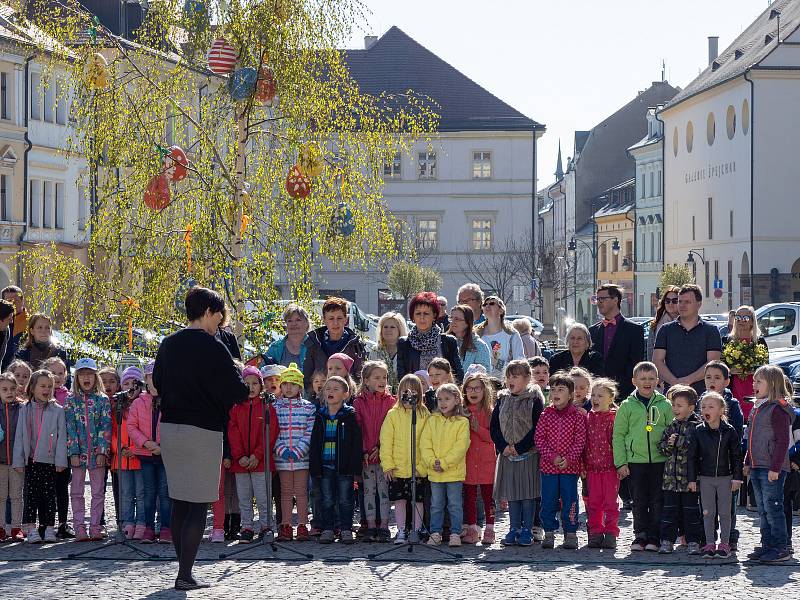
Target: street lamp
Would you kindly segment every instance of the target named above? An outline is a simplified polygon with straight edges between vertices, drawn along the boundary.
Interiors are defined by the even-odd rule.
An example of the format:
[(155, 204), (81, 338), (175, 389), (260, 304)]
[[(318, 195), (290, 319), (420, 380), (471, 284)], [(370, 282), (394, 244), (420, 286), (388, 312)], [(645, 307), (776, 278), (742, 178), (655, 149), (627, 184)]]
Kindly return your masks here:
[(686, 261), (686, 263), (691, 264), (695, 264), (694, 256), (697, 256), (705, 265), (704, 249), (691, 249), (688, 254)]

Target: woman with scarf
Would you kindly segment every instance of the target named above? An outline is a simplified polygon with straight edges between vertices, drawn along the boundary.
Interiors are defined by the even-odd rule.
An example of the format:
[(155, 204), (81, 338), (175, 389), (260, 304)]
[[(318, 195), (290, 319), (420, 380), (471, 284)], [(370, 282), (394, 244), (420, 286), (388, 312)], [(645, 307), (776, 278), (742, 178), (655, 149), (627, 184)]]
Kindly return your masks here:
[(426, 370), (432, 359), (439, 357), (445, 358), (450, 363), (457, 382), (460, 384), (463, 379), (463, 366), (459, 353), (458, 342), (455, 337), (443, 333), (435, 324), (439, 309), (437, 295), (431, 292), (421, 292), (412, 299), (409, 308), (409, 317), (414, 323), (408, 336), (401, 338), (398, 344), (397, 361), (397, 375), (400, 380), (407, 374), (412, 374), (420, 370)]
[(49, 316), (41, 313), (35, 313), (29, 319), (27, 329), (27, 335), (22, 346), (17, 352), (16, 357), (28, 363), (34, 371), (38, 370), (44, 361), (52, 357), (60, 357), (66, 365), (67, 379), (65, 386), (71, 388), (71, 363), (68, 358), (65, 350), (52, 342), (52, 321)]

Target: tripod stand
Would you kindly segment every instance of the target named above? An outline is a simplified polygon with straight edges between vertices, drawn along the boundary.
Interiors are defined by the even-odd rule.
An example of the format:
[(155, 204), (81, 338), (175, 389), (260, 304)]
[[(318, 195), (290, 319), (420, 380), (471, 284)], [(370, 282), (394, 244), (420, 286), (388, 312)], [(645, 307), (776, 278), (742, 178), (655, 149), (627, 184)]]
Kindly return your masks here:
[[(267, 501), (267, 515), (269, 524), (274, 525), (273, 511), (272, 506), (272, 481), (269, 466), (270, 438), (270, 403), (275, 401), (274, 395), (269, 395), (262, 403), (264, 428), (265, 452), (264, 466), (265, 472), (265, 489)], [(307, 559), (313, 559), (313, 555), (296, 550), (286, 545), (275, 542), (275, 534), (273, 530), (264, 534), (255, 545), (247, 545), (230, 552), (218, 554), (220, 559), (227, 558), (241, 554), (254, 549), (269, 546), (273, 554), (269, 559), (276, 559), (274, 555), (280, 549), (290, 552)]]
[[(416, 504), (417, 475), (416, 468), (416, 442), (417, 404), (423, 400), (418, 398), (416, 394), (407, 390), (403, 393), (402, 400), (403, 405), (410, 405), (412, 411), (411, 422), (411, 502), (414, 506), (414, 511), (417, 511)], [(381, 552), (368, 554), (368, 559), (372, 560), (385, 555), (399, 550), (406, 549), (408, 553), (413, 553), (415, 547), (423, 547), (437, 552), (453, 560), (463, 558), (462, 554), (453, 552), (434, 546), (423, 544), (419, 540), (419, 536), (411, 534), (408, 539), (402, 543)], [(412, 528), (414, 521), (414, 513), (412, 513)], [(406, 524), (397, 524), (398, 529)]]
[[(157, 554), (146, 551), (126, 538), (121, 519), (121, 508), (124, 480), (122, 476), (118, 475), (119, 504), (116, 511), (116, 524), (117, 528), (113, 540), (107, 542), (98, 547), (89, 549), (81, 552), (68, 554), (67, 558), (71, 559), (88, 556), (98, 551), (115, 546), (122, 546), (138, 554), (145, 559), (152, 560), (161, 560), (162, 558)], [(135, 398), (144, 386), (143, 382), (135, 382), (134, 386), (127, 391), (120, 392), (115, 395), (116, 407), (114, 418), (117, 425), (117, 435), (116, 454), (120, 475), (122, 471), (122, 438), (123, 416), (124, 411), (122, 405), (125, 400)]]

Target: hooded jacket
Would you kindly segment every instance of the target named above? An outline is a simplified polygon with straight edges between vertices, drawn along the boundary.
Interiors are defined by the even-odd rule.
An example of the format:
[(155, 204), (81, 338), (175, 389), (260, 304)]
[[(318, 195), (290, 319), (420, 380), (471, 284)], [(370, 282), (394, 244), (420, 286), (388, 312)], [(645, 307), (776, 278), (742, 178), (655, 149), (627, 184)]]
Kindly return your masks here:
[(614, 423), (613, 438), (614, 463), (616, 468), (632, 463), (643, 464), (665, 462), (667, 457), (659, 452), (658, 445), (663, 432), (672, 420), (672, 407), (663, 394), (654, 391), (646, 406), (638, 397), (635, 392), (624, 400), (617, 411)]
[[(544, 409), (536, 427), (535, 438), (535, 443), (540, 455), (540, 470), (542, 474), (580, 474), (582, 467), (582, 456), (586, 441), (586, 416), (581, 409), (570, 401), (565, 408), (560, 410), (551, 405)], [(563, 456), (566, 460), (566, 466), (562, 468), (557, 467), (555, 463), (556, 456)]]
[(19, 401), (13, 401), (8, 403), (4, 402), (0, 402), (0, 427), (4, 433), (4, 437), (0, 446), (0, 464), (9, 466), (13, 463), (16, 434), (20, 409), (22, 405)]
[(794, 416), (794, 411), (786, 399), (768, 400), (756, 405), (750, 412), (747, 431), (748, 437), (745, 464), (751, 468), (764, 468), (777, 472), (783, 471), (790, 472), (788, 453), (790, 443), (791, 427)]
[(56, 400), (52, 399), (43, 405), (35, 401), (29, 401), (20, 408), (15, 436), (13, 468), (27, 467), (29, 460), (65, 468), (68, 466), (67, 455), (67, 439), (64, 409), (58, 405)]
[[(279, 429), (277, 414), (273, 405), (265, 403), (261, 398), (249, 399), (244, 402), (233, 406), (230, 412), (227, 433), (227, 437), (230, 450), (232, 463), (230, 469), (231, 473), (265, 472), (265, 457), (269, 456), (269, 472), (275, 472), (275, 460), (273, 454), (273, 450), (278, 437)], [(258, 464), (252, 472), (239, 464), (240, 458), (253, 455), (257, 458)], [(265, 430), (267, 426), (263, 420), (268, 417), (269, 440), (268, 447), (265, 443)]]
[(358, 424), (355, 411), (353, 407), (343, 404), (336, 414), (331, 418), (327, 406), (320, 408), (316, 414), (311, 438), (310, 461), (310, 474), (314, 477), (321, 477), (325, 470), (323, 452), (324, 452), (326, 423), (330, 420), (336, 419), (336, 474), (342, 476), (354, 476), (361, 475), (362, 469), (362, 431)]
[[(396, 403), (396, 399), (392, 395), (384, 393), (374, 393), (364, 389), (355, 399), (353, 403), (356, 419), (361, 430), (363, 452), (368, 453), (380, 445), (380, 431), (388, 413)], [(380, 464), (379, 456), (367, 464)]]
[[(310, 397), (312, 393), (312, 384), (313, 374), (318, 370), (326, 371), (329, 356), (325, 351), (323, 344), (327, 327), (323, 326), (310, 332), (303, 343), (305, 348), (305, 356), (302, 366), (306, 396)], [(342, 348), (337, 351), (351, 357), (354, 361), (351, 371), (351, 375), (356, 382), (360, 382), (363, 363), (367, 354), (365, 345), (357, 333), (345, 326), (343, 335), (347, 340)]]
[(154, 399), (152, 395), (143, 391), (132, 403), (129, 409), (127, 421), (127, 430), (133, 444), (131, 448), (132, 452), (138, 456), (152, 457), (151, 450), (144, 448), (144, 443), (151, 440), (160, 446), (160, 433), (161, 413), (160, 409), (156, 411), (153, 406)]
[[(311, 436), (314, 424), (316, 410), (313, 404), (299, 397), (294, 399), (280, 398), (273, 405), (276, 413), (279, 430), (278, 436), (274, 448), (275, 465), (278, 471), (284, 470), (291, 471), (309, 469), (309, 455)], [(284, 450), (289, 450), (290, 454), (289, 458), (283, 458)]]
[(698, 477), (717, 477), (730, 476), (733, 480), (742, 481), (742, 465), (741, 442), (735, 428), (725, 420), (721, 420), (720, 425), (717, 429), (713, 429), (704, 422), (695, 427), (693, 442), (689, 447), (688, 478), (690, 482), (696, 482)]
[[(670, 425), (664, 430), (658, 444), (659, 453), (667, 457), (664, 468), (662, 486), (663, 490), (678, 492), (689, 492), (688, 485), (690, 481), (689, 476), (690, 447), (695, 443), (694, 430), (702, 422), (696, 413), (692, 412), (685, 420), (674, 419)], [(677, 434), (674, 444), (669, 444), (668, 441), (672, 434)]]
[(81, 468), (97, 469), (96, 459), (98, 455), (108, 455), (110, 450), (111, 434), (111, 418), (110, 401), (106, 395), (94, 393), (88, 394), (70, 394), (67, 398), (65, 404), (65, 414), (68, 457), (79, 456)]
[[(429, 417), (422, 432), (420, 443), (420, 449), (429, 480), (438, 483), (463, 482), (466, 477), (466, 456), (470, 443), (470, 434), (469, 421), (466, 417), (458, 416), (446, 417), (438, 412)], [(434, 464), (438, 460), (442, 471), (434, 470)]]
[[(391, 409), (388, 413), (381, 428), (380, 437), (380, 456), (381, 466), (384, 472), (394, 469), (393, 477), (407, 479), (411, 477), (411, 438), (412, 408), (406, 408), (401, 404)], [(425, 425), (430, 416), (429, 411), (423, 406), (417, 403), (416, 434), (416, 468), (418, 477), (426, 477), (427, 473), (420, 451), (420, 438)]]

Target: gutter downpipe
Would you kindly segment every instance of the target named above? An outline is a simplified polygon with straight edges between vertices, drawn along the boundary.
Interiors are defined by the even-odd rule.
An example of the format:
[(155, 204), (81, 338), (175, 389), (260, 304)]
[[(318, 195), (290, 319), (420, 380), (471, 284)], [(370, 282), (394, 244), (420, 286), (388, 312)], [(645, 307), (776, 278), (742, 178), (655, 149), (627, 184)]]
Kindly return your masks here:
[[(29, 193), (28, 170), (28, 157), (32, 147), (32, 143), (29, 137), (29, 133), (30, 91), (30, 84), (29, 80), (30, 72), (30, 62), (34, 59), (34, 54), (25, 58), (24, 77), (24, 83), (25, 87), (24, 98), (24, 129), (23, 138), (26, 145), (24, 152), (23, 163), (23, 226), (18, 243), (19, 251), (23, 251), (23, 246), (28, 228), (28, 213)], [(23, 276), (22, 264), (17, 256), (16, 266), (17, 274), (17, 283), (21, 288)]]
[[(654, 116), (661, 125), (662, 132), (661, 133), (662, 148), (661, 152), (662, 176), (661, 197), (662, 223), (662, 241), (660, 251), (662, 270), (664, 270), (666, 237), (665, 232), (666, 228), (665, 199), (667, 186), (665, 154), (666, 144), (666, 127), (664, 122), (660, 116), (660, 110), (657, 109), (654, 113)], [(635, 240), (634, 245), (635, 248)]]
[[(750, 109), (750, 121), (749, 130), (751, 150), (750, 159), (750, 254), (749, 269), (750, 291), (751, 296), (750, 301), (751, 305), (756, 306), (754, 274), (754, 171), (754, 120), (755, 115), (754, 106), (754, 81), (748, 77), (751, 69), (746, 69), (743, 75), (745, 80), (749, 82), (751, 90)], [(740, 303), (743, 298), (740, 297)]]

